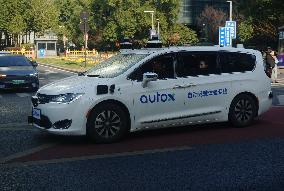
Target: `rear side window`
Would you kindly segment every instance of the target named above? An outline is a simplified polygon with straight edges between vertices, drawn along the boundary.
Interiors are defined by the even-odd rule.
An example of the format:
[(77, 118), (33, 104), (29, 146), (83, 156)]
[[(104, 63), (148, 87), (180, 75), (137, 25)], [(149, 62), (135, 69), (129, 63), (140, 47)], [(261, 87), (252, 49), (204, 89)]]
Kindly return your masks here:
[(212, 52), (208, 51), (200, 52), (191, 51), (193, 52), (182, 52), (178, 54), (178, 63), (176, 68), (176, 72), (178, 77), (195, 76), (201, 75), (220, 74), (220, 68), (217, 61), (217, 53), (212, 51)]
[(242, 72), (251, 71), (254, 69), (255, 65), (256, 57), (253, 55), (245, 53), (233, 52), (223, 52), (219, 54), (220, 60), (219, 58), (222, 73)]

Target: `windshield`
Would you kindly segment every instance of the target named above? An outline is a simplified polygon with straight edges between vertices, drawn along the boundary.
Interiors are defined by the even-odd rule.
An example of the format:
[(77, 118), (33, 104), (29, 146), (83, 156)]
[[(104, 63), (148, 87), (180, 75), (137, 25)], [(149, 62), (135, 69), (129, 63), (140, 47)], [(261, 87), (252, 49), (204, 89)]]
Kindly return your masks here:
[(31, 63), (25, 58), (27, 57), (21, 56), (0, 56), (0, 67), (4, 67), (17, 66), (31, 66)]
[(96, 65), (88, 71), (87, 70), (86, 75), (92, 76), (96, 76), (106, 78), (110, 78), (115, 77), (125, 72), (126, 71), (135, 64), (143, 59), (149, 55), (147, 54), (118, 54)]

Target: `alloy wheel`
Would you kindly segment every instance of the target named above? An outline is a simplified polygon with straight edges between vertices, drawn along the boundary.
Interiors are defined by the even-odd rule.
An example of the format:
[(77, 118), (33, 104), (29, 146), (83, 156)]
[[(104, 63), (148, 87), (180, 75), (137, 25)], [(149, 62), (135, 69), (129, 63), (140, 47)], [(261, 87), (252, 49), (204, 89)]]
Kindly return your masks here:
[(111, 110), (103, 110), (102, 112), (98, 114), (95, 120), (95, 129), (97, 133), (101, 136), (105, 138), (113, 137), (114, 136), (119, 132), (121, 124), (121, 120), (118, 114), (115, 112)]
[(235, 106), (234, 111), (236, 120), (242, 123), (245, 123), (252, 119), (253, 111), (253, 107), (250, 101), (246, 99), (240, 99)]

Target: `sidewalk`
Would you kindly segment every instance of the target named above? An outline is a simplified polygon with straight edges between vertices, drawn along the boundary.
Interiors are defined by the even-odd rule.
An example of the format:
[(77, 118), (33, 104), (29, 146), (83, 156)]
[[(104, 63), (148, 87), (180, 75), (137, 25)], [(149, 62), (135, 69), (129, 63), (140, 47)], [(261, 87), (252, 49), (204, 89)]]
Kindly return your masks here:
[(284, 86), (284, 69), (278, 69), (277, 82), (279, 83), (271, 83), (273, 87), (274, 86)]

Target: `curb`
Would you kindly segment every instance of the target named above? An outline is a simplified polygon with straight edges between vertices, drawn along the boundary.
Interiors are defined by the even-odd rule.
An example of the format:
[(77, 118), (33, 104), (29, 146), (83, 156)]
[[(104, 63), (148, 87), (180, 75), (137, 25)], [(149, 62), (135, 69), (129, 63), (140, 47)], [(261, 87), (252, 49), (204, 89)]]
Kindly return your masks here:
[(64, 68), (64, 67), (55, 66), (50, 64), (42, 63), (38, 63), (39, 65), (40, 66), (52, 68), (64, 71), (67, 72), (74, 73), (78, 74), (76, 73), (84, 72), (82, 71), (76, 70)]

